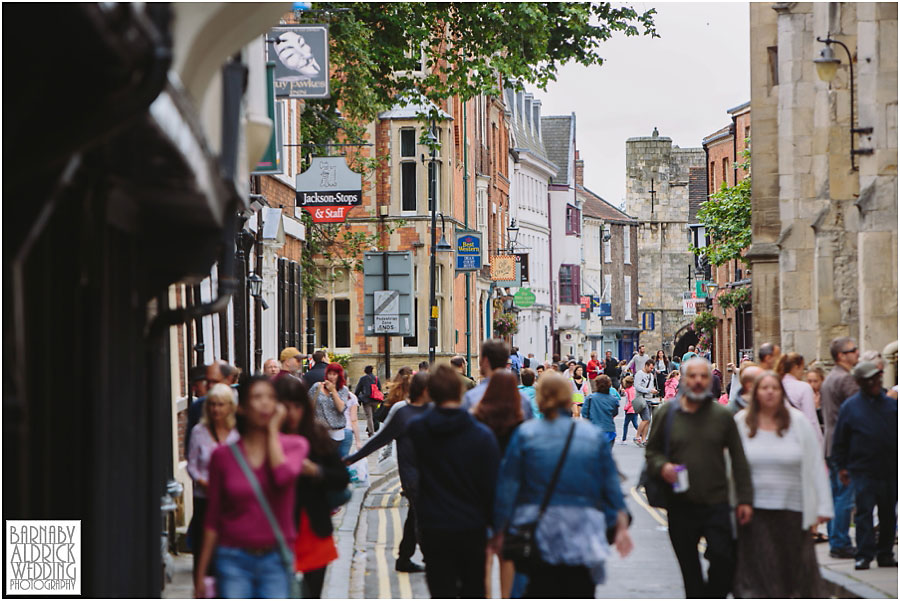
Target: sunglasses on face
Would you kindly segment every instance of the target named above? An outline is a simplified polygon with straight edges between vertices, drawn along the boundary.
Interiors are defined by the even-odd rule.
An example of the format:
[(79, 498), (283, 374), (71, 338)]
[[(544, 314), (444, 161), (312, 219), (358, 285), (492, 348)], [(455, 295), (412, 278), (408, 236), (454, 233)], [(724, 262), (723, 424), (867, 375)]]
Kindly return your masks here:
[(858, 351), (858, 347), (854, 347), (854, 348), (842, 351), (842, 353), (846, 354), (853, 353)]

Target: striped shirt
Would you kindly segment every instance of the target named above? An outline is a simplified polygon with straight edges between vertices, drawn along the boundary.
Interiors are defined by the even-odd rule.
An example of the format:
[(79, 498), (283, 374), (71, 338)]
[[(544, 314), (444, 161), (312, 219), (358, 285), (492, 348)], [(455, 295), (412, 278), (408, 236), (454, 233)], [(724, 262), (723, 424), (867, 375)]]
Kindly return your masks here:
[(803, 452), (800, 441), (794, 433), (788, 430), (780, 437), (773, 431), (766, 431), (759, 429), (753, 438), (743, 438), (744, 451), (750, 467), (754, 494), (753, 506), (758, 509), (803, 511), (802, 480), (802, 458)]

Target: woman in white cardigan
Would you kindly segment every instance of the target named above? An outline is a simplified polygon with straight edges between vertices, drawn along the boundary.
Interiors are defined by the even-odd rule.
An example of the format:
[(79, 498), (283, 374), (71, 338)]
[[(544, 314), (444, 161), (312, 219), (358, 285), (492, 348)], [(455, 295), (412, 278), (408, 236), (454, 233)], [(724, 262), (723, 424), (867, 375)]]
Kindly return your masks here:
[(753, 519), (746, 525), (739, 528), (734, 594), (736, 598), (822, 598), (827, 596), (819, 571), (812, 541), (808, 534), (810, 527), (827, 521), (833, 517), (833, 504), (821, 448), (811, 425), (803, 414), (788, 404), (781, 378), (775, 372), (766, 372), (756, 380), (749, 406), (735, 417), (751, 472), (754, 490)]

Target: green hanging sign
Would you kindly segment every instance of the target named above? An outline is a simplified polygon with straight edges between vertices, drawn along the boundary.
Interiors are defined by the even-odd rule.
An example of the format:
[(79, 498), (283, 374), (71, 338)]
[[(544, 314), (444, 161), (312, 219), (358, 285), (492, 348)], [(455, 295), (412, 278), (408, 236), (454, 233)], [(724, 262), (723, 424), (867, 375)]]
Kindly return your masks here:
[(530, 288), (520, 288), (513, 297), (516, 305), (521, 308), (527, 308), (532, 306), (537, 298)]

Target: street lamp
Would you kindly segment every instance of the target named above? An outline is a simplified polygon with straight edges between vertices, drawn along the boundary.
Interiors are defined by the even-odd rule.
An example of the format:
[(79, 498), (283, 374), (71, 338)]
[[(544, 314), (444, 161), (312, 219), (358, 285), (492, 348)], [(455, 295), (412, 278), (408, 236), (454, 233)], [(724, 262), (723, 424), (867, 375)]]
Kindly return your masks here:
[(437, 175), (435, 166), (437, 149), (440, 143), (435, 133), (435, 124), (433, 119), (425, 140), (430, 149), (429, 197), (431, 201), (431, 245), (430, 268), (430, 293), (429, 334), (429, 364), (433, 365), (435, 361), (437, 338), (437, 327), (438, 309), (436, 301), (436, 264), (437, 242), (436, 233), (437, 211), (436, 184)]
[(515, 248), (520, 228), (518, 226), (515, 218), (513, 218), (507, 228), (509, 248), (511, 252)]
[(261, 308), (266, 311), (269, 308), (267, 303), (264, 298), (262, 298), (261, 286), (263, 281), (261, 277), (255, 273), (251, 273), (248, 278), (248, 280), (250, 295), (255, 299), (260, 302)]
[(819, 77), (823, 82), (831, 84), (842, 61), (836, 57), (830, 44), (836, 44), (842, 47), (848, 56), (850, 93), (850, 144), (851, 166), (853, 170), (859, 170), (856, 161), (856, 155), (869, 155), (873, 154), (873, 149), (855, 149), (855, 134), (870, 134), (874, 131), (872, 127), (856, 127), (855, 118), (855, 89), (853, 60), (850, 50), (843, 42), (829, 37), (821, 38), (817, 37), (816, 40), (826, 45), (821, 51), (819, 57), (813, 60)]
[(443, 212), (441, 213), (442, 233), (440, 241), (436, 244), (435, 251), (439, 253), (448, 252), (452, 252), (453, 248), (446, 239), (445, 234), (446, 229)]

